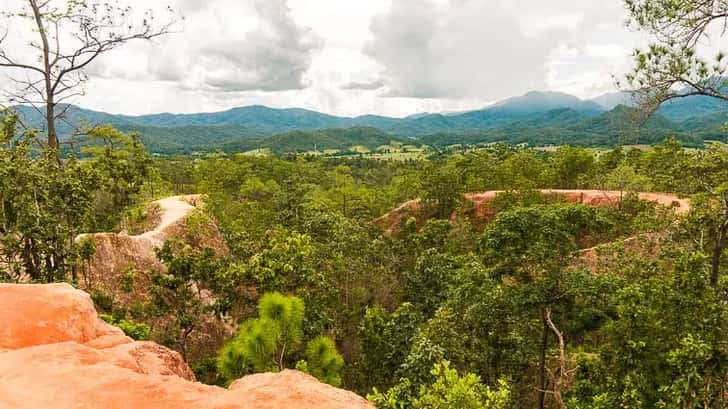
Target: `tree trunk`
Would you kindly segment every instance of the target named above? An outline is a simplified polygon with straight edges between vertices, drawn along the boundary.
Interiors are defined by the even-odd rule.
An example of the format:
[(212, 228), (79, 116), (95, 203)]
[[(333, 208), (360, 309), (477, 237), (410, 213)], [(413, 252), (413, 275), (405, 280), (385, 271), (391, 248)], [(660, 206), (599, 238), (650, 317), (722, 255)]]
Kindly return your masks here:
[(55, 124), (55, 104), (54, 91), (51, 78), (52, 72), (50, 57), (50, 48), (48, 38), (43, 21), (42, 14), (39, 6), (36, 0), (30, 0), (29, 2), (33, 11), (36, 25), (41, 39), (42, 47), (44, 70), (44, 83), (46, 94), (46, 108), (45, 117), (47, 125), (47, 139), (48, 147), (57, 151), (59, 147)]
[[(725, 247), (726, 234), (728, 231), (728, 214), (726, 214), (726, 218), (721, 225), (716, 235), (716, 243), (713, 252), (710, 284), (714, 288), (716, 288), (718, 284), (721, 260), (723, 251)], [(725, 213), (728, 213), (727, 209)]]
[(59, 142), (57, 136), (55, 125), (55, 104), (53, 101), (53, 95), (49, 92), (47, 97), (48, 101), (46, 105), (46, 111), (47, 133), (47, 141), (49, 148), (53, 149), (57, 151), (59, 148)]
[(538, 395), (539, 409), (544, 409), (545, 405), (546, 385), (546, 352), (548, 345), (548, 339), (549, 327), (546, 318), (546, 312), (542, 310), (542, 337), (539, 357), (538, 380)]
[(551, 316), (551, 309), (547, 307), (545, 316), (547, 323), (556, 336), (559, 344), (559, 365), (558, 374), (554, 376), (553, 395), (559, 409), (567, 409), (567, 406), (563, 400), (561, 391), (564, 383), (564, 378), (567, 377), (565, 344), (563, 336), (561, 332), (552, 321)]

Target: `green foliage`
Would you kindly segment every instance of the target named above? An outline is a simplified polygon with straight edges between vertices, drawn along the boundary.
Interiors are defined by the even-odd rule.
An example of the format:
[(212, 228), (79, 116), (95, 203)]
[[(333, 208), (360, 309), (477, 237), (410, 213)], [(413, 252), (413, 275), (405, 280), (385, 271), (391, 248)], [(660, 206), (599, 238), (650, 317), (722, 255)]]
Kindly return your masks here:
[(302, 336), (302, 326), (305, 310), (305, 306), (302, 300), (294, 296), (285, 296), (279, 293), (267, 293), (259, 300), (258, 307), (259, 318), (246, 320), (240, 327), (237, 337), (223, 348), (218, 357), (218, 367), (219, 373), (229, 380), (233, 380), (250, 371), (261, 372), (284, 369), (286, 356), (292, 352), (300, 345)]
[(424, 178), (423, 182), (424, 194), (422, 198), (423, 204), (434, 217), (447, 219), (461, 204), (463, 189), (463, 174), (461, 170), (454, 166), (443, 166), (429, 165), (429, 168), (423, 172)]
[(580, 238), (592, 231), (605, 230), (609, 225), (609, 221), (599, 215), (595, 209), (582, 205), (539, 205), (525, 208), (516, 208), (499, 213), (491, 224), (487, 226), (481, 240), (481, 245), (487, 261), (495, 264), (498, 270), (525, 280), (534, 279), (538, 272), (552, 268), (548, 265), (563, 265), (565, 260), (577, 250)]
[(281, 343), (296, 346), (301, 342), (302, 334), (302, 326), (305, 310), (305, 305), (303, 301), (296, 297), (288, 297), (284, 296), (279, 293), (267, 293), (259, 300), (258, 307), (259, 315), (261, 319), (271, 321), (277, 323), (279, 330), (278, 336)]
[(406, 303), (401, 305), (391, 314), (380, 307), (368, 307), (358, 331), (361, 344), (361, 357), (358, 363), (358, 369), (366, 379), (368, 385), (384, 388), (391, 386), (394, 381), (393, 376), (405, 362), (410, 342), (419, 326), (424, 320), (423, 315), (412, 304)]
[(488, 387), (483, 385), (478, 377), (472, 374), (467, 374), (461, 377), (455, 369), (451, 368), (449, 361), (443, 361), (435, 364), (430, 374), (436, 379), (432, 384), (420, 387), (419, 394), (413, 396), (411, 392), (412, 386), (408, 379), (402, 379), (396, 386), (384, 393), (379, 392), (375, 389), (368, 397), (379, 409), (402, 409), (406, 408), (421, 409), (454, 408), (461, 409), (505, 409), (509, 402), (510, 391), (508, 385), (505, 381), (499, 381), (499, 390), (492, 390)]
[[(157, 249), (157, 256), (167, 267), (167, 272), (153, 272), (151, 278), (149, 310), (152, 315), (161, 319), (163, 324), (154, 328), (156, 338), (163, 343), (180, 351), (186, 359), (192, 335), (200, 329), (207, 316), (212, 313), (224, 313), (230, 302), (237, 299), (233, 297), (228, 299), (219, 295), (231, 294), (224, 291), (235, 286), (233, 277), (228, 277), (215, 255), (215, 251), (209, 248), (197, 250), (178, 241), (169, 240), (164, 243), (162, 247)], [(217, 303), (205, 303), (200, 293), (206, 290), (216, 297)]]
[(91, 298), (96, 308), (102, 311), (109, 312), (109, 313), (113, 311), (113, 297), (103, 292), (99, 291), (95, 291), (91, 294)]
[(87, 133), (91, 141), (99, 145), (86, 147), (82, 150), (84, 154), (90, 156), (89, 165), (99, 172), (102, 190), (95, 195), (94, 218), (96, 224), (93, 228), (98, 231), (106, 231), (114, 229), (121, 221), (121, 216), (124, 208), (133, 204), (135, 195), (139, 194), (150, 177), (151, 158), (141, 142), (141, 135), (137, 133), (125, 134), (108, 125), (90, 128)]
[(74, 239), (92, 219), (92, 208), (95, 191), (99, 186), (98, 171), (72, 158), (65, 163), (60, 163), (52, 150), (34, 151), (35, 133), (31, 131), (15, 136), (16, 117), (2, 115), (3, 124), (0, 151), (0, 242), (9, 265), (8, 270), (13, 277), (23, 272), (36, 282), (47, 282), (62, 280), (69, 276), (77, 279), (78, 265), (83, 253)]
[[(217, 362), (218, 373), (228, 381), (236, 379), (246, 373), (284, 370), (290, 362), (290, 357), (297, 353), (303, 337), (302, 326), (306, 307), (300, 298), (293, 296), (285, 296), (279, 293), (267, 293), (259, 300), (258, 307), (259, 317), (247, 320), (241, 324), (238, 335), (221, 349), (218, 355)], [(344, 363), (343, 358), (338, 352), (333, 341), (329, 337), (319, 336), (309, 342), (305, 350), (306, 361), (298, 361), (296, 368), (311, 374), (323, 382), (338, 386), (342, 383), (340, 373)]]
[(316, 377), (321, 381), (334, 386), (341, 386), (341, 381), (340, 372), (344, 364), (343, 358), (338, 352), (334, 343), (330, 338), (323, 336), (319, 336), (308, 343), (305, 351), (306, 361), (306, 372)]
[(100, 318), (108, 323), (118, 327), (128, 336), (135, 340), (149, 340), (150, 327), (146, 324), (125, 319), (117, 319), (111, 315), (105, 314), (100, 314)]
[(629, 272), (628, 283), (618, 290), (615, 300), (616, 315), (605, 328), (605, 333), (609, 338), (602, 348), (598, 357), (590, 357), (585, 366), (586, 370), (578, 374), (573, 401), (596, 405), (627, 406), (638, 408), (659, 407), (701, 407), (718, 408), (726, 405), (723, 377), (728, 369), (728, 354), (722, 341), (725, 337), (727, 312), (725, 306), (716, 302), (716, 295), (710, 285), (709, 274), (704, 268), (704, 257), (697, 254), (681, 256), (674, 260), (674, 269), (659, 270), (654, 267)]

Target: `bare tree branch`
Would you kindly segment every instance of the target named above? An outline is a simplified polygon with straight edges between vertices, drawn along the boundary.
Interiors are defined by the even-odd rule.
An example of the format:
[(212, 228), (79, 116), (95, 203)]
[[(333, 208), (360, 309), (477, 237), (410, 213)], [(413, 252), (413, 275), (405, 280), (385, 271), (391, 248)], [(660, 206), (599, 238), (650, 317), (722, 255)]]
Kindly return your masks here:
[[(54, 148), (59, 148), (59, 139), (55, 124), (64, 118), (69, 109), (57, 110), (58, 105), (84, 94), (83, 87), (88, 78), (84, 70), (103, 54), (136, 40), (151, 40), (173, 32), (178, 20), (170, 7), (166, 8), (171, 16), (165, 24), (156, 24), (154, 13), (150, 10), (135, 15), (130, 7), (123, 7), (118, 4), (99, 0), (70, 0), (66, 7), (53, 6), (52, 0), (26, 0), (26, 6), (20, 12), (2, 14), (12, 20), (26, 20), (33, 25), (36, 39), (28, 44), (37, 54), (39, 65), (18, 60), (9, 54), (7, 43), (8, 29), (0, 37), (0, 68), (24, 71), (35, 76), (26, 80), (15, 81), (20, 87), (11, 94), (11, 100), (24, 102), (34, 107), (45, 120), (48, 145)], [(44, 105), (45, 113), (36, 105)]]

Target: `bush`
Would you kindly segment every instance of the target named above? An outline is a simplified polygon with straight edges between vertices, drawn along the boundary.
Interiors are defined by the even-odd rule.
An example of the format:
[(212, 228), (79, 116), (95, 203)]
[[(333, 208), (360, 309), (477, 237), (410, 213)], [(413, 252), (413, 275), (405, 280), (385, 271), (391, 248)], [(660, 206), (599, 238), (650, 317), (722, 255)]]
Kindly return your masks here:
[(131, 320), (119, 319), (107, 314), (100, 314), (100, 318), (108, 323), (118, 327), (128, 336), (135, 340), (148, 340), (149, 338), (150, 329), (148, 325)]
[(314, 376), (322, 382), (335, 386), (341, 386), (341, 380), (340, 372), (344, 364), (343, 358), (338, 352), (334, 343), (330, 338), (323, 336), (319, 336), (310, 342), (307, 347), (305, 353), (307, 359), (306, 366), (308, 370), (306, 372)]

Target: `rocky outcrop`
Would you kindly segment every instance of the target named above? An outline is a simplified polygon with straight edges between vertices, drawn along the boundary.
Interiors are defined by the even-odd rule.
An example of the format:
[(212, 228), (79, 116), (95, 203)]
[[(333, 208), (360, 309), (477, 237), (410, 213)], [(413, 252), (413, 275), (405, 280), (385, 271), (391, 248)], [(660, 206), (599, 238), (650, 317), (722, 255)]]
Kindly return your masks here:
[(194, 382), (194, 376), (179, 354), (154, 343), (133, 341), (116, 328), (100, 320), (88, 295), (65, 284), (39, 285), (0, 284), (0, 396), (0, 407), (19, 409), (58, 408), (112, 409), (131, 408), (159, 409), (166, 408), (197, 408), (201, 409), (266, 408), (374, 408), (366, 400), (352, 393), (322, 384), (310, 376), (294, 371), (249, 376), (235, 382), (227, 389)]
[[(129, 235), (125, 233), (97, 233), (78, 236), (78, 241), (93, 238), (95, 252), (91, 258), (86, 264), (84, 278), (89, 287), (95, 287), (101, 284), (107, 284), (112, 288), (118, 284), (114, 282), (110, 283), (104, 282), (117, 277), (126, 270), (133, 269), (138, 271), (163, 270), (165, 266), (156, 258), (155, 249), (162, 246), (167, 239), (174, 238), (185, 239), (185, 222), (188, 216), (196, 209), (202, 206), (202, 198), (198, 195), (188, 195), (170, 197), (153, 202), (149, 205), (158, 209), (158, 221), (153, 228), (138, 235)], [(196, 243), (199, 247), (206, 246), (214, 248), (220, 253), (226, 254), (227, 250), (221, 235), (215, 224), (211, 222), (199, 228), (205, 229), (199, 235), (205, 238), (205, 243)]]
[[(567, 190), (550, 189), (539, 191), (546, 196), (557, 196), (571, 203), (582, 203), (589, 206), (606, 207), (618, 207), (623, 196), (624, 192), (597, 190)], [(422, 208), (419, 200), (411, 200), (374, 221), (383, 229), (387, 235), (394, 235), (398, 234), (404, 222), (410, 217), (422, 218), (421, 212)], [(478, 193), (470, 193), (463, 195), (468, 209), (467, 214), (475, 224), (480, 224), (492, 220), (497, 211), (490, 206), (491, 203), (501, 191), (490, 191)], [(667, 207), (673, 207), (677, 213), (686, 213), (690, 208), (689, 200), (681, 198), (674, 194), (666, 193), (638, 193), (639, 200), (651, 201)], [(458, 214), (453, 214), (452, 219), (457, 218)]]

